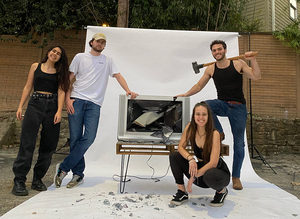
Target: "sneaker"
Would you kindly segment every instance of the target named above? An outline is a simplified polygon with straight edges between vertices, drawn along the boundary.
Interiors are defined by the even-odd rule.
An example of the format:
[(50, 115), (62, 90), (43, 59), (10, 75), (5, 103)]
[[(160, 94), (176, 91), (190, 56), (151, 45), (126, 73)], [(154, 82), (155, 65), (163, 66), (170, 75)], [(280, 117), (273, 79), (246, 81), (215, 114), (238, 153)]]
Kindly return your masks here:
[(62, 181), (67, 174), (67, 172), (66, 172), (61, 169), (60, 170), (60, 166), (59, 168), (60, 164), (59, 162), (56, 166), (56, 173), (54, 177), (54, 183), (58, 189), (61, 185)]
[(84, 180), (83, 182), (83, 177), (78, 175), (73, 175), (73, 176), (72, 180), (68, 183), (66, 187), (68, 188), (72, 188), (76, 187), (81, 184), (83, 184)]
[(23, 181), (16, 181), (18, 180), (14, 181), (14, 185), (13, 187), (12, 194), (13, 194), (17, 196), (27, 196), (28, 194), (28, 190), (26, 189), (25, 182)]
[(223, 193), (219, 193), (216, 191), (214, 198), (210, 203), (210, 206), (215, 207), (220, 207), (224, 205), (224, 202), (226, 197), (228, 193), (227, 187), (226, 189), (225, 187), (225, 192)]
[(38, 179), (34, 178), (32, 182), (31, 189), (39, 191), (46, 191), (47, 189), (46, 185), (43, 183), (41, 179)]
[(174, 197), (173, 198), (170, 202), (170, 203), (178, 206), (188, 201), (188, 195), (187, 193), (182, 191), (183, 190), (178, 189), (176, 194), (172, 196)]

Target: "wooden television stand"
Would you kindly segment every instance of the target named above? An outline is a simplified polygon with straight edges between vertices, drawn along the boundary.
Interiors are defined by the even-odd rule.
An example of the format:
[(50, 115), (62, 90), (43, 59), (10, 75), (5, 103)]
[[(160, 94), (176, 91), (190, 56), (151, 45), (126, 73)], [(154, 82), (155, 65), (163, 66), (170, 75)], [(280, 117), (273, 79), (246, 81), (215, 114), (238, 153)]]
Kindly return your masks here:
[[(118, 141), (116, 144), (116, 154), (120, 154), (122, 155), (121, 160), (121, 164), (120, 187), (120, 193), (124, 192), (127, 174), (129, 164), (130, 156), (131, 155), (169, 155), (174, 152), (177, 151), (178, 147), (179, 141), (173, 141), (169, 143), (171, 144), (165, 144), (161, 142), (149, 141), (144, 141), (140, 140), (142, 141)], [(229, 154), (229, 145), (222, 144), (223, 156), (228, 156)], [(128, 155), (126, 166), (126, 168), (124, 171), (125, 160), (125, 156)], [(188, 150), (190, 154), (194, 155), (193, 151), (191, 151), (190, 147), (186, 150)]]

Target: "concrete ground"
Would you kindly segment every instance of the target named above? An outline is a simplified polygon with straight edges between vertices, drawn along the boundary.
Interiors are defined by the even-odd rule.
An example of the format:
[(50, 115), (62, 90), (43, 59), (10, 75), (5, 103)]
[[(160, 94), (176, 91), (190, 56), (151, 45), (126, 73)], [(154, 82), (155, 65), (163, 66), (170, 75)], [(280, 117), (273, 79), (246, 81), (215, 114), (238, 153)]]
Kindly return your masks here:
[[(269, 166), (264, 164), (263, 160), (258, 157), (251, 159), (252, 164), (255, 171), (259, 176), (267, 181), (276, 185), (286, 191), (294, 195), (300, 199), (300, 154), (281, 154), (264, 157), (265, 161), (274, 169), (272, 170)], [(37, 194), (38, 192), (30, 189), (32, 177), (32, 170), (30, 171), (26, 185), (29, 191), (29, 195), (21, 197), (14, 196), (11, 192), (13, 185), (13, 180), (12, 165), (18, 152), (18, 146), (11, 146), (11, 147), (0, 149), (0, 168), (2, 173), (0, 180), (0, 216), (4, 214), (13, 208)], [(43, 180), (46, 185), (49, 186), (53, 183), (53, 178), (56, 164), (62, 161), (68, 152), (68, 146), (64, 147), (60, 146), (57, 148), (63, 148), (58, 153), (53, 155), (52, 163), (46, 175)], [(38, 154), (35, 152), (33, 163), (34, 164)], [(274, 170), (277, 174), (272, 171)]]
[[(32, 168), (31, 169), (27, 176), (26, 186), (29, 192), (29, 196), (16, 196), (11, 193), (13, 186), (13, 181), (14, 175), (12, 171), (12, 166), (18, 152), (18, 147), (12, 146), (5, 149), (0, 149), (0, 167), (1, 171), (0, 186), (0, 217), (7, 212), (18, 205), (39, 193), (40, 192), (30, 189), (31, 185), (33, 173)], [(53, 180), (55, 169), (56, 164), (62, 162), (66, 155), (62, 154), (54, 154), (52, 158), (52, 162), (50, 167), (48, 171), (43, 180), (43, 181), (47, 187), (53, 184)], [(32, 163), (35, 164), (37, 159), (37, 151), (36, 149)], [(67, 146), (58, 152), (69, 153)]]
[[(292, 194), (300, 200), (300, 154), (279, 154), (275, 155), (271, 155), (262, 158), (268, 163), (264, 164), (263, 160), (259, 157), (255, 157), (251, 159), (252, 165), (254, 169), (258, 176), (267, 181)], [(275, 175), (274, 170), (276, 173)]]

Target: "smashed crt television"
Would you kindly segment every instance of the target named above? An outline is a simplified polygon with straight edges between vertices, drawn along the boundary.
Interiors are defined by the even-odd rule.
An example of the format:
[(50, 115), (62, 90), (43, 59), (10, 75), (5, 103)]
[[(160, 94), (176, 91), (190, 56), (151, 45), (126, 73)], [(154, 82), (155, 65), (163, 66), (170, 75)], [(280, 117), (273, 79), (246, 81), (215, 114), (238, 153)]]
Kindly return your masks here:
[(135, 99), (131, 99), (125, 95), (119, 95), (119, 107), (118, 130), (118, 140), (121, 141), (138, 142), (169, 143), (180, 140), (183, 131), (185, 127), (190, 120), (190, 101), (189, 97), (179, 97), (175, 99), (171, 96), (154, 96), (140, 95)]

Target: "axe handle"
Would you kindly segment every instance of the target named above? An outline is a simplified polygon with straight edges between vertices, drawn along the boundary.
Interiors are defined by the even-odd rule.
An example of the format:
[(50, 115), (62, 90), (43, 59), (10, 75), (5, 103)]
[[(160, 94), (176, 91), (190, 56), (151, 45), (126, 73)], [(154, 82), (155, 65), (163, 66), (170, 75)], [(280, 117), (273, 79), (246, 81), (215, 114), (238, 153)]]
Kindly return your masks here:
[[(227, 59), (229, 60), (236, 60), (244, 58), (244, 55), (239, 55), (241, 56), (237, 56), (230, 58)], [(203, 64), (203, 67), (206, 67), (215, 63), (217, 62), (215, 61), (216, 62), (212, 62)], [(254, 56), (255, 56), (259, 53), (257, 52), (253, 52), (251, 56), (251, 57)]]

